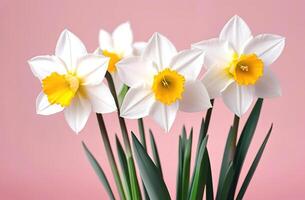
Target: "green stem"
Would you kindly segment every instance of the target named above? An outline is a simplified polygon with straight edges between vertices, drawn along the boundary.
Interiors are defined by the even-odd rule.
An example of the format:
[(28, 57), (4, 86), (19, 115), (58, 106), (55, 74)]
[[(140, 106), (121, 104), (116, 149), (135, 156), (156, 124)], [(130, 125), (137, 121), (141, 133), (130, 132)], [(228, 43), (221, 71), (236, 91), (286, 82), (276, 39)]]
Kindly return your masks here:
[(141, 117), (139, 120), (138, 118), (138, 126), (140, 134), (141, 142), (145, 150), (147, 151), (146, 139), (145, 134), (145, 130), (143, 120)]
[(118, 117), (121, 130), (124, 143), (126, 149), (126, 153), (128, 169), (130, 177), (130, 180), (132, 188), (132, 199), (135, 200), (141, 199), (140, 189), (139, 186), (136, 173), (133, 156), (132, 157), (132, 152), (130, 142), (128, 135), (128, 133), (125, 121), (120, 115), (120, 108), (114, 84), (111, 74), (107, 71), (105, 77), (108, 83), (108, 86), (114, 98), (117, 109), (117, 117)]
[(100, 130), (101, 135), (104, 143), (104, 145), (107, 155), (111, 168), (116, 184), (121, 198), (122, 199), (126, 200), (125, 196), (118, 170), (114, 157), (112, 149), (110, 143), (106, 128), (102, 114), (98, 114), (97, 112), (97, 118)]
[(118, 100), (116, 93), (116, 92), (113, 80), (110, 73), (108, 71), (105, 76), (108, 83), (108, 86), (114, 98), (117, 109), (117, 114), (119, 121), (119, 122), (121, 129), (124, 142), (124, 143), (126, 150), (127, 157), (131, 155), (131, 148), (130, 141), (128, 135), (128, 133), (125, 121), (120, 115), (120, 108)]
[(212, 112), (214, 105), (214, 99), (211, 99), (211, 103), (212, 107), (207, 110), (205, 118), (203, 120), (202, 126), (200, 130), (200, 134), (197, 146), (197, 155), (198, 155), (200, 147), (200, 146), (208, 131), (210, 121), (212, 113)]
[(235, 155), (237, 142), (238, 130), (240, 118), (236, 115), (234, 115), (233, 126), (232, 125), (233, 131), (233, 140), (231, 150), (229, 156), (230, 160), (233, 160)]
[[(144, 123), (142, 118), (141, 118), (137, 120), (138, 122), (138, 128), (140, 133), (141, 143), (143, 146), (146, 152), (147, 152), (147, 148), (146, 141), (145, 132)], [(148, 200), (149, 198), (146, 188), (142, 179), (142, 186), (144, 194), (145, 199)]]

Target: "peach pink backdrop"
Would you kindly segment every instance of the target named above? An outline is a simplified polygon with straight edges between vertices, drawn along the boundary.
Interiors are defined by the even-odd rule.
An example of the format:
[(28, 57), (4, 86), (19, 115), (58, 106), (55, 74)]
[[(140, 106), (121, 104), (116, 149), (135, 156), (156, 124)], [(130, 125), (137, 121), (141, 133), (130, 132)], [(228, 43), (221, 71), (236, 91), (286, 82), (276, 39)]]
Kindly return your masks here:
[[(305, 23), (304, 0), (283, 1), (279, 0), (231, 1), (210, 0), (194, 1), (167, 1), (161, 0), (147, 1), (120, 1), (116, 0), (82, 1), (71, 0), (67, 1), (53, 0), (0, 0), (0, 35), (1, 75), (0, 82), (1, 88), (0, 109), (0, 198), (9, 200), (22, 199), (38, 200), (65, 199), (81, 200), (86, 199), (106, 199), (105, 191), (88, 163), (81, 147), (81, 141), (84, 140), (97, 157), (110, 178), (111, 185), (114, 185), (94, 115), (92, 115), (85, 129), (78, 137), (69, 129), (62, 114), (47, 117), (35, 115), (35, 99), (40, 89), (39, 81), (34, 78), (26, 61), (36, 55), (53, 53), (58, 36), (64, 28), (68, 28), (79, 36), (92, 52), (98, 45), (98, 32), (101, 27), (112, 31), (119, 23), (130, 20), (136, 40), (147, 40), (154, 31), (159, 31), (171, 39), (178, 49), (188, 48), (191, 43), (217, 36), (222, 27), (231, 16), (237, 14), (244, 18), (250, 26), (254, 34), (263, 33), (276, 33), (286, 37), (286, 47), (281, 58), (271, 66), (281, 81), (283, 97), (265, 101), (259, 126), (245, 166), (247, 168), (270, 126), (274, 121), (274, 129), (264, 155), (246, 195), (246, 199), (305, 199), (305, 167), (305, 122), (305, 107), (304, 103), (305, 91)], [(193, 127), (198, 131), (200, 120), (203, 113), (189, 114), (180, 113), (171, 132), (165, 135), (150, 119), (145, 119), (146, 127), (151, 127), (154, 131), (160, 151), (167, 184), (172, 195), (175, 196), (175, 180), (177, 165), (177, 144), (182, 122), (186, 124), (187, 128)], [(220, 100), (216, 100), (216, 110), (212, 118), (209, 145), (215, 184), (218, 176), (220, 164), (228, 129), (233, 117)], [(114, 138), (113, 133), (119, 131), (117, 120), (108, 126), (112, 143)], [(109, 122), (115, 119), (115, 114), (106, 115), (106, 121)], [(129, 129), (136, 129), (136, 122), (128, 121)]]

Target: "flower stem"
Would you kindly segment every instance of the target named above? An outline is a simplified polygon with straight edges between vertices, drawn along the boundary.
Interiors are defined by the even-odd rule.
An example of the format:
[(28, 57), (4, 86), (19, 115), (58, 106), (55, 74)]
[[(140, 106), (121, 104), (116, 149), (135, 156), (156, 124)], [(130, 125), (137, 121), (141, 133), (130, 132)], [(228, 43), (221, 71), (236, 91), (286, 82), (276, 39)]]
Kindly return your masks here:
[(118, 170), (116, 163), (110, 143), (109, 138), (107, 132), (102, 114), (97, 113), (97, 118), (100, 130), (101, 135), (104, 143), (104, 145), (107, 155), (111, 168), (116, 184), (121, 198), (122, 199), (126, 200), (125, 196)]
[(108, 72), (107, 72), (105, 77), (106, 77), (108, 84), (108, 86), (114, 98), (116, 106), (118, 110), (117, 109), (117, 114), (119, 121), (119, 122), (121, 129), (123, 138), (127, 156), (130, 156), (131, 154), (131, 148), (130, 141), (128, 135), (128, 133), (126, 125), (124, 118), (120, 117), (120, 108), (118, 100), (116, 93), (116, 92), (113, 80), (110, 73)]
[(237, 142), (238, 129), (239, 125), (240, 118), (236, 115), (234, 115), (233, 126), (232, 125), (233, 131), (233, 140), (231, 150), (229, 154), (229, 160), (233, 160), (235, 155)]
[(107, 71), (105, 77), (108, 83), (108, 86), (114, 98), (117, 109), (117, 115), (121, 129), (123, 139), (126, 150), (126, 154), (127, 160), (128, 170), (130, 178), (132, 194), (132, 199), (135, 200), (141, 199), (140, 189), (139, 186), (136, 173), (133, 156), (132, 157), (132, 152), (130, 142), (128, 135), (128, 133), (125, 121), (120, 115), (120, 108), (119, 103), (114, 84), (111, 74)]
[(200, 147), (200, 146), (208, 131), (210, 121), (212, 113), (212, 112), (214, 105), (214, 99), (212, 99), (210, 100), (212, 107), (207, 110), (205, 118), (202, 120), (202, 124), (201, 125), (199, 138), (197, 146), (197, 155), (198, 155)]
[[(140, 134), (141, 143), (143, 146), (146, 152), (147, 152), (146, 138), (145, 133), (144, 123), (142, 118), (141, 118), (137, 120), (138, 122), (138, 127)], [(143, 191), (145, 198), (145, 199), (149, 199), (149, 197), (145, 186), (143, 180), (142, 181), (142, 185)]]
[(140, 134), (141, 142), (145, 150), (147, 150), (146, 140), (145, 133), (144, 125), (143, 120), (141, 117), (139, 120), (138, 118), (138, 126)]

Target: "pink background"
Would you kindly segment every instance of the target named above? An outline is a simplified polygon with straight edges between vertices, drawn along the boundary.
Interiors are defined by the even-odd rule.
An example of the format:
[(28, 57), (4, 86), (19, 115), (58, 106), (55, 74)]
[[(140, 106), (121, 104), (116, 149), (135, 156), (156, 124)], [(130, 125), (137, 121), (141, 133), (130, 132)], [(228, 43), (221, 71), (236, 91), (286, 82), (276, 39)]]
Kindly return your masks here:
[[(286, 37), (286, 46), (282, 56), (271, 66), (281, 82), (283, 93), (281, 98), (266, 100), (259, 125), (245, 165), (247, 169), (272, 122), (274, 123), (274, 129), (264, 155), (244, 199), (305, 199), (305, 167), (305, 122), (304, 90), (305, 80), (305, 48), (305, 14), (304, 10), (305, 4), (303, 0), (282, 1), (278, 0), (232, 1), (207, 0), (203, 1), (166, 1), (162, 0), (148, 1), (119, 1), (115, 0), (103, 1), (60, 1), (50, 0), (46, 1), (30, 0), (24, 1), (0, 0), (0, 35), (1, 75), (0, 82), (1, 88), (0, 109), (0, 198), (9, 200), (22, 199), (93, 199), (106, 199), (105, 191), (88, 163), (81, 147), (81, 140), (85, 141), (96, 156), (108, 175), (112, 186), (114, 184), (94, 115), (92, 115), (85, 129), (78, 137), (69, 129), (62, 114), (47, 117), (35, 115), (35, 99), (40, 90), (40, 83), (33, 76), (26, 61), (33, 56), (53, 53), (58, 36), (64, 28), (68, 28), (80, 37), (91, 52), (97, 47), (99, 29), (113, 30), (120, 23), (130, 20), (136, 40), (147, 40), (155, 30), (169, 37), (178, 49), (188, 48), (191, 43), (217, 36), (222, 27), (231, 16), (238, 14), (246, 20), (254, 34), (263, 33), (276, 33)], [(150, 127), (154, 130), (164, 170), (166, 182), (173, 197), (175, 196), (175, 181), (177, 166), (177, 144), (182, 122), (187, 124), (187, 128), (194, 127), (197, 134), (202, 113), (188, 114), (180, 113), (171, 132), (167, 134), (163, 133), (151, 119), (145, 119), (146, 127)], [(220, 100), (217, 100), (214, 114), (211, 121), (209, 147), (212, 158), (212, 164), (215, 186), (217, 182), (221, 159), (229, 126), (233, 117)], [(111, 141), (119, 130), (114, 114), (106, 115)], [(135, 130), (137, 124), (133, 121), (128, 121), (129, 128)]]

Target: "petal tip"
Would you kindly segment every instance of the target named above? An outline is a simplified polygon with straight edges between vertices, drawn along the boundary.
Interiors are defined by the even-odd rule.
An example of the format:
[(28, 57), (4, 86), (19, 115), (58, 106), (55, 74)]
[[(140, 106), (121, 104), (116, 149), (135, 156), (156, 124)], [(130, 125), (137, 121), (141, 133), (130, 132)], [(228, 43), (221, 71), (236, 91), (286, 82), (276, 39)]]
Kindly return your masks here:
[(61, 35), (67, 35), (71, 33), (71, 31), (70, 31), (66, 28), (62, 31)]

